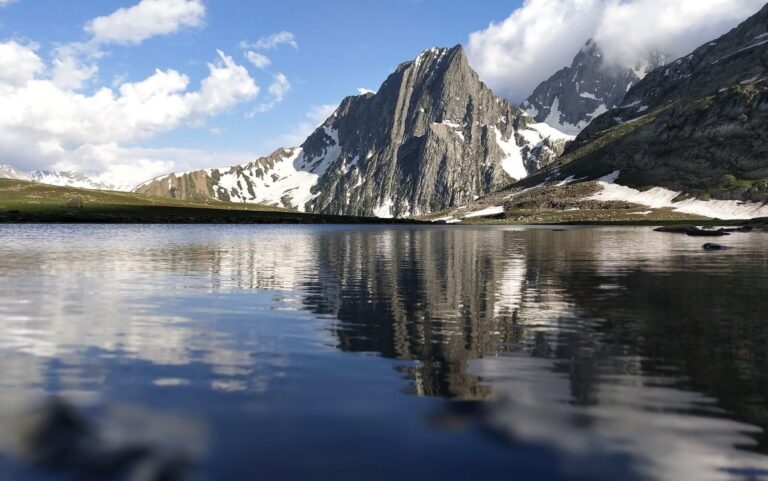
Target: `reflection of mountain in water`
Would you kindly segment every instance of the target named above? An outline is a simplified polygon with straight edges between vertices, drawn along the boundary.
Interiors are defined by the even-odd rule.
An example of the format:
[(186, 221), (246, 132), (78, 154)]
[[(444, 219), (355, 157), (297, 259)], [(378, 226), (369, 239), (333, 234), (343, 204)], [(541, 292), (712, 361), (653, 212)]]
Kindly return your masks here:
[(342, 231), (326, 235), (318, 248), (318, 284), (310, 286), (305, 302), (313, 311), (333, 315), (339, 322), (334, 330), (341, 349), (356, 352), (375, 352), (387, 357), (415, 362), (404, 368), (413, 380), (415, 392), (422, 395), (468, 398), (484, 397), (488, 394), (487, 388), (478, 385), (476, 377), (466, 374), (468, 361), (503, 351), (503, 344), (513, 341), (516, 335), (514, 305), (505, 293), (510, 283), (521, 282), (522, 278), (504, 279), (506, 267), (497, 261), (499, 248), (512, 253), (520, 248), (518, 235), (513, 232), (490, 236), (482, 231), (448, 230), (407, 230), (403, 229), (362, 233), (358, 231)]
[[(335, 332), (341, 349), (415, 361), (406, 368), (417, 394), (469, 399), (490, 396), (501, 398), (485, 419), (494, 431), (558, 444), (562, 450), (586, 457), (615, 448), (620, 441), (644, 463), (648, 476), (664, 479), (731, 479), (729, 471), (745, 465), (755, 466), (751, 476), (768, 475), (768, 462), (732, 450), (733, 445), (766, 451), (765, 434), (749, 425), (719, 419), (723, 407), (747, 422), (768, 427), (765, 344), (768, 339), (765, 258), (706, 256), (694, 239), (656, 234), (649, 230), (619, 231), (480, 230), (399, 230), (368, 233), (338, 232), (326, 235), (318, 247), (318, 283), (310, 287), (305, 302), (312, 309), (338, 318)], [(745, 246), (765, 238), (740, 239)], [(715, 460), (726, 451), (732, 458)]]

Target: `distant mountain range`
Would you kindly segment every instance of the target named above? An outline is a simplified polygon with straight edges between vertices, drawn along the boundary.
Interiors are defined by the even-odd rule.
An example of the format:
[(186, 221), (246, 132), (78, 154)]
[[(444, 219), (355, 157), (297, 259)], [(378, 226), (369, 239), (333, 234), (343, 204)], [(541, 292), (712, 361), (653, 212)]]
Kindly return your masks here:
[(492, 93), (471, 68), (461, 46), (448, 49), (429, 49), (413, 60), (399, 65), (376, 92), (346, 98), (335, 112), (299, 147), (280, 149), (271, 155), (245, 165), (163, 176), (138, 187), (135, 192), (189, 199), (211, 199), (272, 204), (314, 213), (396, 217), (407, 217), (441, 210), (470, 201), (525, 177), (552, 161), (560, 154), (571, 137), (535, 120), (524, 111)]
[(117, 186), (96, 181), (83, 174), (75, 172), (40, 171), (24, 172), (8, 165), (0, 165), (0, 178), (4, 178), (37, 182), (45, 184), (67, 187), (72, 187), (97, 190), (107, 190), (130, 191), (133, 186)]

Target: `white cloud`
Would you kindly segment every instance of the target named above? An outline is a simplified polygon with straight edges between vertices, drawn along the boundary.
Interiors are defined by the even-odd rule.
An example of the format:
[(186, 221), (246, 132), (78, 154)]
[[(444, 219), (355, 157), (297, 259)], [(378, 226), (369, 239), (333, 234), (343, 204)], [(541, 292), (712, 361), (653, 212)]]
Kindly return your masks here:
[(482, 79), (499, 93), (519, 102), (529, 95), (537, 85), (561, 68), (569, 65), (576, 54), (589, 38), (595, 38), (605, 50), (609, 61), (629, 65), (634, 63), (651, 50), (660, 50), (673, 56), (684, 55), (697, 46), (724, 33), (762, 7), (763, 0), (528, 0), (501, 23), (492, 23), (487, 29), (470, 34), (468, 46), (469, 61), (478, 71)]
[(35, 51), (38, 48), (34, 45), (22, 45), (15, 41), (10, 41), (5, 43), (0, 43), (0, 85), (18, 86), (22, 85), (44, 71), (45, 67), (43, 62)]
[(0, 0), (0, 7), (4, 7), (13, 3), (15, 3), (19, 0)]
[(363, 95), (371, 93), (374, 94), (377, 92), (374, 90), (369, 89), (365, 88), (358, 88), (357, 91), (359, 95)]
[(259, 38), (256, 42), (252, 43), (245, 41), (240, 43), (241, 48), (250, 48), (258, 50), (271, 50), (276, 48), (281, 45), (287, 45), (295, 49), (300, 48), (294, 34), (287, 31), (284, 31)]
[(115, 180), (123, 176), (122, 184), (134, 182), (133, 175), (145, 177), (152, 173), (170, 170), (175, 161), (158, 157), (129, 155), (149, 151), (126, 148), (123, 144), (146, 140), (158, 134), (212, 116), (256, 97), (260, 90), (245, 68), (219, 50), (217, 61), (208, 65), (208, 75), (197, 90), (191, 90), (189, 77), (175, 70), (159, 70), (142, 81), (122, 84), (117, 90), (103, 87), (88, 95), (72, 90), (75, 80), (65, 81), (55, 75), (62, 72), (62, 64), (55, 64), (49, 70), (33, 48), (11, 41), (0, 44), (0, 151), (5, 153), (4, 161), (23, 169), (39, 168), (73, 170), (110, 176)]
[(654, 50), (666, 51), (677, 57), (685, 55), (701, 45), (722, 35), (750, 16), (756, 13), (765, 4), (764, 0), (636, 0), (632, 2), (610, 2), (604, 10), (602, 20), (594, 36), (596, 41), (600, 44), (609, 60), (622, 64), (636, 63), (639, 55)]
[(98, 49), (94, 49), (89, 44), (75, 43), (60, 46), (54, 49), (52, 53), (53, 58), (52, 62), (53, 66), (51, 77), (55, 85), (63, 89), (79, 90), (89, 81), (97, 75), (99, 70), (95, 62), (99, 58), (103, 55)]
[(202, 0), (142, 0), (137, 4), (128, 8), (122, 8), (107, 16), (99, 17), (91, 21), (86, 25), (85, 30), (93, 35), (93, 42), (99, 44), (115, 43), (120, 44), (138, 44), (151, 37), (175, 33), (184, 28), (198, 27), (203, 24), (206, 11)]
[(278, 72), (275, 76), (274, 82), (270, 85), (268, 90), (272, 97), (278, 101), (282, 101), (284, 97), (291, 88), (290, 83), (286, 76), (282, 73)]
[(246, 58), (256, 67), (263, 70), (271, 64), (271, 59), (265, 55), (254, 51), (247, 51), (245, 54)]
[(268, 90), (270, 97), (269, 101), (258, 106), (252, 112), (248, 114), (248, 117), (252, 117), (257, 113), (266, 112), (274, 108), (275, 106), (283, 101), (285, 96), (292, 88), (288, 78), (282, 73), (279, 72), (274, 75), (274, 80), (269, 87)]
[(83, 171), (82, 165), (96, 166), (91, 172), (94, 180), (108, 184), (132, 188), (152, 178), (172, 172), (195, 170), (215, 166), (243, 164), (253, 159), (252, 153), (234, 152), (213, 152), (194, 149), (172, 148), (155, 149), (136, 147), (124, 147), (117, 144), (107, 144), (95, 146), (84, 146), (71, 154), (57, 165), (57, 170), (76, 170)]

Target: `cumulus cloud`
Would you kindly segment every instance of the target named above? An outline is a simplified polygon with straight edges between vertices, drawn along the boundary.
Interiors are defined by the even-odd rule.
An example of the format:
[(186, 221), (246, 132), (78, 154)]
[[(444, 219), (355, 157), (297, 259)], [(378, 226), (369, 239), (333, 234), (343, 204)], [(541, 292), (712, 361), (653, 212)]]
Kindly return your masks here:
[(283, 101), (285, 96), (292, 88), (288, 78), (283, 73), (279, 72), (274, 75), (274, 79), (268, 88), (268, 90), (270, 97), (269, 101), (258, 106), (247, 116), (251, 117), (260, 112), (267, 112)]
[(570, 64), (574, 56), (589, 38), (594, 38), (605, 51), (608, 62), (627, 66), (635, 64), (651, 51), (658, 50), (672, 56), (682, 56), (697, 46), (724, 33), (761, 8), (765, 0), (527, 0), (503, 22), (490, 24), (487, 29), (470, 34), (468, 49), (470, 61), (480, 74), (482, 79), (498, 92), (518, 102), (526, 98), (537, 85), (558, 70)]
[(245, 54), (246, 58), (256, 67), (263, 70), (271, 64), (271, 59), (265, 55), (258, 52), (252, 51), (247, 51)]
[(361, 95), (369, 94), (370, 93), (375, 94), (376, 92), (377, 91), (366, 88), (362, 88), (362, 87), (357, 89), (358, 94)]
[(119, 44), (138, 44), (154, 36), (173, 34), (185, 28), (202, 26), (206, 11), (202, 0), (141, 0), (138, 4), (128, 8), (122, 8), (109, 15), (96, 18), (86, 25), (85, 30), (91, 34), (95, 43), (102, 44), (114, 43)]
[(10, 41), (5, 43), (0, 43), (0, 85), (15, 86), (20, 86), (31, 80), (44, 71), (45, 67), (43, 62), (36, 53), (37, 45), (23, 45), (15, 41)]
[(248, 48), (258, 50), (271, 50), (275, 49), (281, 45), (286, 45), (298, 50), (299, 46), (296, 37), (293, 33), (286, 31), (282, 31), (277, 33), (262, 37), (261, 37), (255, 42), (242, 41), (240, 44), (241, 48), (247, 49)]
[(71, 89), (78, 79), (61, 79), (63, 66), (58, 63), (49, 68), (36, 53), (34, 45), (22, 45), (15, 41), (0, 43), (0, 148), (6, 155), (6, 161), (24, 169), (46, 168), (60, 170), (75, 170), (87, 173), (100, 173), (100, 177), (121, 178), (121, 184), (140, 182), (140, 177), (169, 170), (169, 161), (157, 157), (128, 155), (130, 150), (124, 144), (150, 139), (156, 135), (219, 113), (257, 96), (259, 88), (246, 69), (219, 50), (217, 60), (208, 64), (208, 73), (197, 90), (190, 89), (190, 79), (179, 71), (159, 69), (145, 80), (121, 84), (118, 89), (103, 87), (88, 95)]

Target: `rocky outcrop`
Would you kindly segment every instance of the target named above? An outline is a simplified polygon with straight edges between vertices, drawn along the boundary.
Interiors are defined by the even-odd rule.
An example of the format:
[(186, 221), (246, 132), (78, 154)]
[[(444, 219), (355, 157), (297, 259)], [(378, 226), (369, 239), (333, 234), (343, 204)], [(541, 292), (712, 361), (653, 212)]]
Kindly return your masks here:
[(629, 89), (636, 84), (649, 72), (665, 63), (664, 54), (652, 53), (643, 61), (631, 66), (612, 65), (606, 62), (599, 46), (593, 40), (589, 40), (576, 56), (570, 66), (562, 69), (540, 84), (522, 105), (539, 122), (545, 122), (563, 132), (576, 135), (595, 118), (607, 111), (620, 105)]
[(763, 202), (768, 200), (768, 103), (768, 4), (760, 12), (717, 40), (707, 43), (687, 56), (654, 71), (630, 90), (621, 106), (601, 116), (590, 124), (549, 171), (529, 180), (534, 182), (547, 178), (596, 178), (619, 170), (618, 183), (639, 188), (659, 186), (700, 198)]
[(208, 198), (228, 201), (272, 204), (317, 213), (388, 217), (405, 217), (436, 211), (463, 204), (527, 176), (550, 162), (562, 152), (569, 137), (546, 125), (538, 123), (525, 112), (493, 94), (470, 67), (461, 45), (452, 49), (429, 49), (414, 60), (399, 65), (377, 92), (346, 98), (335, 112), (299, 148), (283, 149), (246, 165), (165, 176), (139, 186), (136, 192), (190, 199)]

